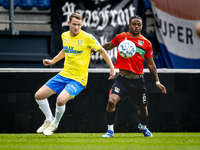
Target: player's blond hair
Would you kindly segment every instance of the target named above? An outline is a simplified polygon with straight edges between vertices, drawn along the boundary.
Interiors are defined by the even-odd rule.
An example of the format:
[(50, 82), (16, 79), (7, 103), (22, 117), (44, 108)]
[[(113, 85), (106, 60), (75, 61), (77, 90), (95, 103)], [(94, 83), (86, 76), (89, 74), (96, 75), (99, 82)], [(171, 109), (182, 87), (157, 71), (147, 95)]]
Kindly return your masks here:
[(70, 15), (70, 17), (69, 21), (71, 22), (72, 18), (76, 18), (77, 19), (82, 20), (82, 16), (81, 15), (77, 13), (74, 13)]

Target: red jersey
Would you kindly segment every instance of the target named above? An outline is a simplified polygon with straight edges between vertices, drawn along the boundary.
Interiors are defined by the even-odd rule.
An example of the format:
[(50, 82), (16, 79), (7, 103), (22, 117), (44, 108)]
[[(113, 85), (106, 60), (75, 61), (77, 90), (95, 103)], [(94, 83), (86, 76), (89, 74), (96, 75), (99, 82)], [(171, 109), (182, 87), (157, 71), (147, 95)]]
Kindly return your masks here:
[(114, 62), (114, 67), (120, 69), (132, 71), (133, 73), (140, 74), (144, 74), (143, 72), (143, 68), (144, 60), (147, 59), (152, 59), (153, 57), (153, 50), (152, 45), (149, 40), (146, 39), (143, 35), (139, 34), (135, 36), (128, 32), (127, 33), (123, 32), (123, 33), (117, 35), (111, 42), (113, 45), (117, 46), (123, 41), (126, 39), (132, 41), (136, 46), (136, 53), (130, 58), (123, 58), (117, 51), (117, 59), (115, 63)]

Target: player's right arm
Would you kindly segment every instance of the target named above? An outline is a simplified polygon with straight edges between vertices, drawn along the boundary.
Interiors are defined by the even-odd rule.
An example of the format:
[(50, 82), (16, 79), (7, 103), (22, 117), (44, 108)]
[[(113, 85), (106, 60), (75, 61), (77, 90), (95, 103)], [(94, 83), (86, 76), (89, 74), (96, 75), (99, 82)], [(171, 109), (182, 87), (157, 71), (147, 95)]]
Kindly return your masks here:
[[(108, 42), (103, 45), (101, 46), (106, 50), (110, 50), (114, 48), (115, 47), (117, 47), (110, 42)], [(91, 49), (92, 55), (96, 54), (96, 52), (92, 47)]]
[(49, 66), (54, 64), (59, 61), (65, 57), (65, 52), (63, 48), (52, 60), (48, 59), (44, 59), (43, 62), (43, 63), (45, 66)]
[(108, 42), (103, 45), (101, 46), (106, 50), (110, 50), (114, 48), (115, 47), (117, 47), (113, 44), (111, 43), (113, 42)]

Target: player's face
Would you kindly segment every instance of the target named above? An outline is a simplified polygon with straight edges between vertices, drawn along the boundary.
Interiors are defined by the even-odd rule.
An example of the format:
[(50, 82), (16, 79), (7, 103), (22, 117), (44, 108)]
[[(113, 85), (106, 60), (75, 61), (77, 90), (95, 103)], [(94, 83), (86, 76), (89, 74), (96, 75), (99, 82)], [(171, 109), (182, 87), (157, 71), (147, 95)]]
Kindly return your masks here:
[(140, 33), (141, 33), (142, 27), (142, 21), (139, 19), (132, 19), (129, 25), (130, 30), (131, 34), (136, 35)]
[(77, 19), (73, 17), (71, 21), (68, 22), (68, 23), (70, 30), (70, 34), (72, 37), (77, 36), (80, 32), (82, 24), (82, 20)]

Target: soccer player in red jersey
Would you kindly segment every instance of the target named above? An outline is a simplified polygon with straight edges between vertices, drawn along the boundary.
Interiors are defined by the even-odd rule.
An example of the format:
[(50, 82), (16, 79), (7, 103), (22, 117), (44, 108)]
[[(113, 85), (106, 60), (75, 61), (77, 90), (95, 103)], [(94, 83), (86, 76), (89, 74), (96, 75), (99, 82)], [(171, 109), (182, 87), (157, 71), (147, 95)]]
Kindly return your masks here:
[(142, 27), (142, 18), (137, 15), (131, 17), (129, 21), (129, 26), (130, 32), (118, 34), (112, 41), (105, 44), (103, 46), (105, 50), (110, 50), (119, 45), (122, 41), (126, 39), (131, 41), (135, 43), (136, 47), (136, 52), (134, 56), (130, 58), (124, 58), (117, 53), (117, 59), (115, 63), (114, 62), (114, 67), (119, 69), (119, 74), (116, 79), (115, 82), (111, 88), (109, 95), (109, 98), (106, 110), (106, 114), (108, 127), (108, 131), (102, 137), (114, 137), (114, 121), (116, 112), (115, 109), (116, 104), (123, 98), (126, 96), (129, 96), (134, 104), (138, 107), (138, 113), (140, 121), (138, 128), (141, 130), (145, 137), (153, 137), (152, 133), (147, 129), (146, 125), (148, 117), (148, 108), (147, 110), (148, 101), (146, 96), (145, 85), (145, 81), (143, 75), (143, 65), (145, 60), (146, 60), (149, 70), (155, 81), (156, 85), (161, 91), (162, 93), (166, 94), (166, 90), (165, 86), (160, 83), (159, 78), (157, 73), (157, 69), (153, 59), (153, 49), (151, 44), (149, 40), (144, 37), (141, 33)]

